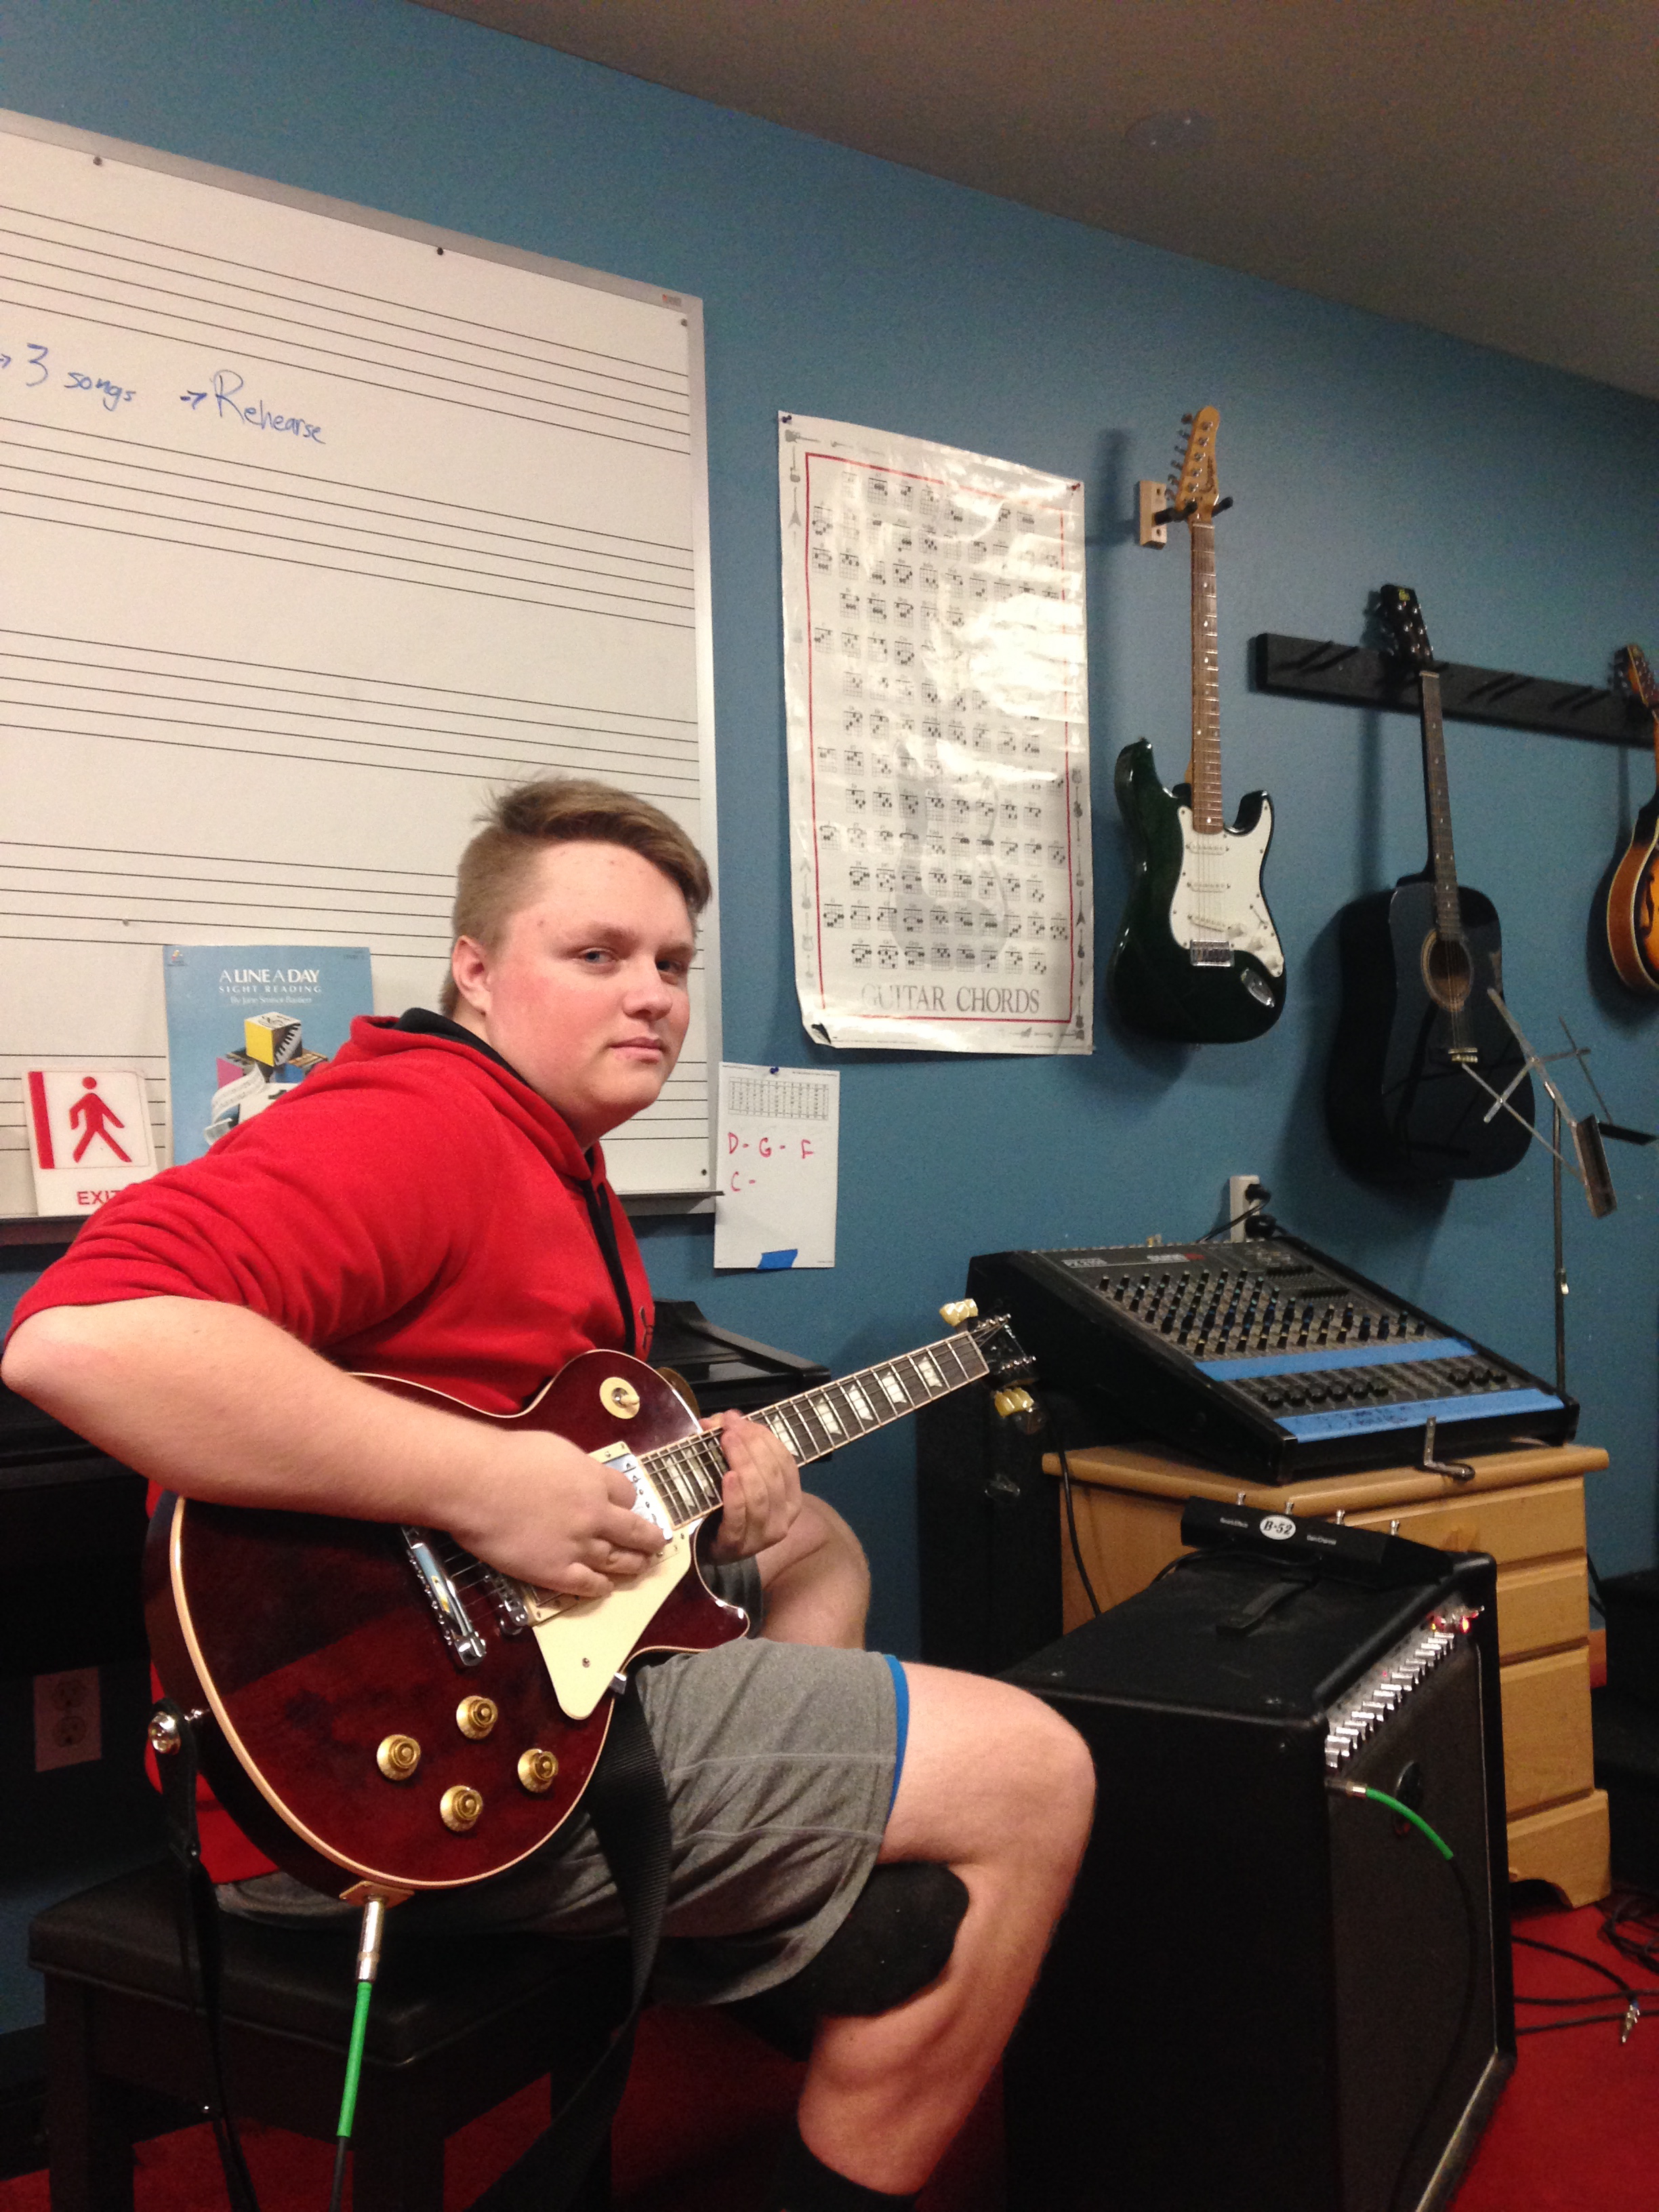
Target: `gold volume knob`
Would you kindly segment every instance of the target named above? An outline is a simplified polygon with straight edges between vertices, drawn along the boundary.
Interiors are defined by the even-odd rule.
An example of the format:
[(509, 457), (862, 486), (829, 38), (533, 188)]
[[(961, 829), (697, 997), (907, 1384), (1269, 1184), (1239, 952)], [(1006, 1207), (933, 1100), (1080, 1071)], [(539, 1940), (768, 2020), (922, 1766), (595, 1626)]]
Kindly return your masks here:
[(455, 1785), (445, 1791), (440, 1803), (441, 1816), (446, 1826), (455, 1833), (469, 1832), (477, 1824), (484, 1808), (482, 1795), (470, 1785)]
[(456, 1711), (457, 1725), (463, 1735), (472, 1741), (480, 1741), (488, 1737), (494, 1729), (499, 1717), (499, 1708), (494, 1700), (482, 1695), (474, 1695), (463, 1699)]
[(518, 1777), (525, 1790), (533, 1795), (543, 1795), (550, 1789), (558, 1773), (558, 1760), (553, 1753), (541, 1747), (532, 1747), (521, 1754), (517, 1765)]
[(382, 1740), (376, 1752), (376, 1764), (383, 1776), (394, 1782), (406, 1781), (413, 1777), (420, 1763), (422, 1753), (420, 1744), (408, 1735), (394, 1733)]

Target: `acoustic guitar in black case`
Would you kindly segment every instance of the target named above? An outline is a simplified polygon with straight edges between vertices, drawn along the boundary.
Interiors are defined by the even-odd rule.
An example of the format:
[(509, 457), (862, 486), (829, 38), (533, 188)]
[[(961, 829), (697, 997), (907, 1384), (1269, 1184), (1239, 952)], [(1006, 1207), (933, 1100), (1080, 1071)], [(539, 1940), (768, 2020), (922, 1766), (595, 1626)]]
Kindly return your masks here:
[[(1382, 587), (1382, 610), (1401, 658), (1417, 678), (1419, 696), (1430, 858), (1421, 873), (1349, 905), (1339, 919), (1343, 1004), (1327, 1082), (1327, 1112), (1334, 1143), (1345, 1164), (1364, 1180), (1403, 1183), (1480, 1178), (1507, 1172), (1528, 1150), (1534, 1103), (1520, 1046), (1488, 995), (1502, 988), (1501, 933), (1497, 909), (1484, 894), (1458, 884), (1455, 860), (1437, 672), (1415, 592), (1393, 584)], [(1514, 1114), (1503, 1112), (1470, 1072), (1507, 1097)]]

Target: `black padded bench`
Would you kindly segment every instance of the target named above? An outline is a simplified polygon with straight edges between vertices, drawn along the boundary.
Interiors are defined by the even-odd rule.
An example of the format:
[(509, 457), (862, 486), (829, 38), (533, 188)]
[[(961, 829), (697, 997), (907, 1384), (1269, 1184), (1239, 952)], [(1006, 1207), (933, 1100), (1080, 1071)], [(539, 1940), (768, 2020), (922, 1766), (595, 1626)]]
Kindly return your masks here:
[[(353, 2202), (357, 2212), (442, 2212), (444, 2142), (449, 2134), (550, 2070), (554, 2103), (562, 2103), (627, 2007), (628, 1954), (624, 1942), (585, 1944), (518, 1936), (432, 1937), (400, 1945), (393, 1911), (371, 2011), (354, 2138)], [(46, 1979), (48, 2134), (52, 2212), (132, 2212), (131, 2115), (134, 2089), (205, 2104), (207, 2069), (204, 2027), (190, 2002), (179, 1956), (172, 1865), (163, 1862), (119, 1877), (44, 1911), (32, 1923), (28, 1957)], [(356, 1933), (276, 1929), (224, 1916), (222, 2003), (228, 2095), (235, 2114), (331, 2142), (335, 2136), (355, 1992)], [(576, 2203), (589, 2212), (609, 2204), (608, 2173), (597, 2169)]]

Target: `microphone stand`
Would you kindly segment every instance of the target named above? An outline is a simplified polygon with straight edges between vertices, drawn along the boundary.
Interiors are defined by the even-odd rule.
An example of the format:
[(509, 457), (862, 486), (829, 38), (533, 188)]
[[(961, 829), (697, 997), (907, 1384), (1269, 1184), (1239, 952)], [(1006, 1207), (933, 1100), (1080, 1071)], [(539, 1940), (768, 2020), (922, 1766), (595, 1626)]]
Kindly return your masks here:
[[(1603, 1142), (1604, 1136), (1641, 1146), (1655, 1142), (1654, 1135), (1613, 1123), (1588, 1066), (1588, 1048), (1579, 1048), (1562, 1019), (1570, 1049), (1549, 1055), (1540, 1054), (1532, 1046), (1496, 987), (1488, 987), (1488, 996), (1522, 1048), (1524, 1065), (1502, 1092), (1498, 1091), (1474, 1066), (1464, 1061), (1464, 1072), (1492, 1098), (1484, 1119), (1489, 1123), (1500, 1110), (1509, 1113), (1551, 1154), (1553, 1162), (1553, 1287), (1557, 1391), (1566, 1396), (1565, 1303), (1570, 1288), (1565, 1270), (1562, 1194), (1564, 1168), (1583, 1187), (1592, 1217), (1600, 1219), (1615, 1210), (1617, 1203)], [(1604, 1118), (1574, 1116), (1548, 1069), (1553, 1063), (1568, 1060), (1576, 1060), (1595, 1095)], [(1510, 1103), (1511, 1097), (1528, 1071), (1534, 1073), (1552, 1103), (1552, 1135), (1548, 1139)], [(1564, 1132), (1571, 1139), (1573, 1158), (1569, 1161), (1563, 1148)]]

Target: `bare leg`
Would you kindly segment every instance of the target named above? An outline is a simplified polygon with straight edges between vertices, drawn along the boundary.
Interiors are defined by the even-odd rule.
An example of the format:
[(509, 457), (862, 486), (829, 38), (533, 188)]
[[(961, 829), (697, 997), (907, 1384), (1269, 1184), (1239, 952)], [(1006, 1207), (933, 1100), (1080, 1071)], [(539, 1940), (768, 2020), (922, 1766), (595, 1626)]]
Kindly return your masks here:
[(1086, 1841), (1094, 1799), (1091, 1761), (1082, 1739), (1047, 1705), (1006, 1683), (920, 1666), (907, 1666), (912, 1708), (902, 1773), (881, 1858), (949, 1863), (966, 1883), (971, 1899), (946, 1972), (902, 2007), (871, 2019), (833, 2018), (822, 2021), (799, 2106), (798, 2124), (805, 2144), (825, 2165), (867, 2188), (898, 2195), (920, 2189), (975, 2102), (1016, 2022), (1068, 1893)]
[(846, 1521), (821, 1498), (804, 1493), (800, 1511), (785, 1538), (757, 1555), (766, 1599), (765, 1637), (773, 1640), (861, 1650), (870, 1593), (870, 1571), (859, 1540)]

